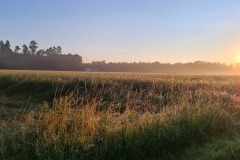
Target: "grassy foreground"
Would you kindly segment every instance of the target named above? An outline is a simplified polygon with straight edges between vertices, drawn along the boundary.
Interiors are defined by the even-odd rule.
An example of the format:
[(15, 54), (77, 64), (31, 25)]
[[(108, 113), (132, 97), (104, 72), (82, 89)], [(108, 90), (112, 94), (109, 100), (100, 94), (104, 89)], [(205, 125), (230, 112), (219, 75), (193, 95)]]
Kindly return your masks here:
[(60, 72), (0, 71), (0, 105), (1, 109), (0, 122), (0, 159), (239, 159), (240, 142), (239, 115), (239, 109), (240, 77), (234, 76), (177, 76), (153, 74), (95, 73)]

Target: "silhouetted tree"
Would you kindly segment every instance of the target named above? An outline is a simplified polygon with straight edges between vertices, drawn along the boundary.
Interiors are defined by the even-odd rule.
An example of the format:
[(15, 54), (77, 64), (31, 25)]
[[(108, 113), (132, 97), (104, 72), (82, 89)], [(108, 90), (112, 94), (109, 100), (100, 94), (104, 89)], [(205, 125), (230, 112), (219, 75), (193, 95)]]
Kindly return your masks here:
[(14, 52), (18, 54), (21, 49), (19, 46), (15, 46)]
[(7, 40), (5, 43), (2, 41), (0, 41), (0, 49), (1, 55), (7, 55), (12, 53), (12, 51), (10, 47), (11, 47), (10, 44), (11, 43)]
[(58, 55), (57, 50), (58, 49), (54, 46), (53, 45), (52, 55)]
[(4, 42), (2, 41), (0, 41), (0, 55), (3, 55), (4, 53), (4, 47), (5, 49)]
[(30, 53), (28, 48), (27, 45), (24, 44), (22, 47), (22, 52), (24, 55), (28, 55)]
[(12, 52), (11, 46), (9, 41), (7, 40), (4, 45), (4, 50), (5, 54), (11, 54)]
[(46, 49), (45, 53), (47, 56), (51, 56), (52, 55), (54, 51), (53, 52), (53, 47), (49, 47), (51, 48)]
[(62, 51), (62, 48), (59, 46), (57, 46), (57, 54), (60, 55), (61, 55)]
[(38, 46), (37, 45), (38, 43), (34, 40), (32, 40), (29, 45), (30, 52), (32, 55), (36, 53)]
[(36, 53), (36, 55), (40, 55), (38, 56), (43, 55), (45, 54), (45, 51), (42, 49), (38, 50)]

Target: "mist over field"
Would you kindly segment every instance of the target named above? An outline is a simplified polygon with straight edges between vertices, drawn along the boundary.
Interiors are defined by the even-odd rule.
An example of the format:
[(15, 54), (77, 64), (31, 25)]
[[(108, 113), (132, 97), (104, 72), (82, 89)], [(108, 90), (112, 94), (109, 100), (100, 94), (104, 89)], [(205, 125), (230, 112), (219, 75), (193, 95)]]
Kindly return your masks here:
[(98, 61), (94, 61), (90, 63), (84, 63), (83, 58), (77, 54), (62, 54), (62, 47), (58, 46), (56, 47), (54, 46), (47, 49), (38, 49), (38, 43), (33, 40), (30, 42), (29, 47), (24, 44), (22, 47), (22, 52), (19, 46), (16, 46), (14, 50), (9, 46), (11, 46), (10, 41), (7, 40), (6, 42), (0, 41), (0, 69), (25, 70), (46, 70), (69, 71), (83, 71), (90, 72), (88, 71), (101, 72), (129, 72), (152, 73), (179, 74), (208, 74), (221, 75), (238, 74), (240, 70), (239, 64), (233, 65), (228, 65), (224, 63), (198, 61), (185, 63), (176, 63), (172, 64), (168, 63), (152, 62), (112, 62)]

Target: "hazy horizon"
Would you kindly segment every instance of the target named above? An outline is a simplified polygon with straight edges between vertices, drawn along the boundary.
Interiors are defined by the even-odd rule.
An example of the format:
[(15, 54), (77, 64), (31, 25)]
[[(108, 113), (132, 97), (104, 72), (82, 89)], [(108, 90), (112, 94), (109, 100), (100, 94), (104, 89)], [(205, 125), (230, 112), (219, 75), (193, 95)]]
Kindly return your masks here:
[(153, 62), (158, 61), (162, 63), (193, 62), (198, 60), (212, 62), (217, 62), (229, 64), (240, 63), (240, 1), (235, 0), (203, 1), (176, 1), (178, 0), (164, 1), (153, 0), (147, 1), (141, 1), (133, 0), (130, 2), (126, 0), (119, 1), (102, 0), (80, 1), (76, 0), (66, 1), (62, 0), (56, 1), (49, 1), (45, 0), (37, 1), (11, 1), (3, 0), (1, 4), (0, 16), (2, 20), (0, 27), (1, 40), (10, 40), (12, 49), (17, 45), (29, 44), (30, 40), (36, 40), (39, 45), (39, 49), (54, 46), (62, 46), (64, 53), (70, 53), (82, 55), (84, 63), (93, 61), (120, 62)]

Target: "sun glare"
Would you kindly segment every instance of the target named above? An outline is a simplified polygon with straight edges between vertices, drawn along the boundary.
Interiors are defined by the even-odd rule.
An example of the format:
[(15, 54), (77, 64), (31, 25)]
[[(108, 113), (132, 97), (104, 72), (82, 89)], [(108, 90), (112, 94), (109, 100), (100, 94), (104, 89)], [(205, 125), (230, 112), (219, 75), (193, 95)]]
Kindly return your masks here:
[(240, 52), (235, 58), (236, 63), (240, 63)]

